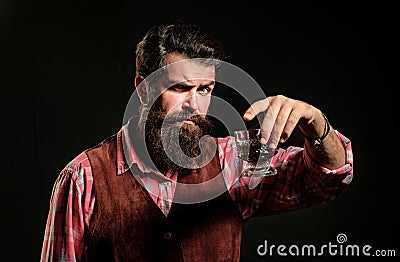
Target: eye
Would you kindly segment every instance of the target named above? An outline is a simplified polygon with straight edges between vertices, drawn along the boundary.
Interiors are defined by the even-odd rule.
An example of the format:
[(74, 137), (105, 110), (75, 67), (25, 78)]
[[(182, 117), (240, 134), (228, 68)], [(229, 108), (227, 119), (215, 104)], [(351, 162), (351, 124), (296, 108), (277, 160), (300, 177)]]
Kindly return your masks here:
[(212, 88), (208, 87), (204, 86), (206, 87), (200, 87), (198, 90), (200, 93), (201, 94), (205, 95), (209, 93), (210, 93), (211, 89)]
[(172, 86), (169, 88), (169, 89), (177, 91), (184, 91), (188, 88), (182, 85), (177, 84)]

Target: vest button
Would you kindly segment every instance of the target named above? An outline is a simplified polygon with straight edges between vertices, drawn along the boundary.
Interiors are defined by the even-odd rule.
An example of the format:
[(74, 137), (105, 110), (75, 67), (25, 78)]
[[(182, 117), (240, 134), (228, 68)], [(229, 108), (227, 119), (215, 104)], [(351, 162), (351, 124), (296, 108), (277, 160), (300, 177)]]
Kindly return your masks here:
[(172, 238), (172, 234), (170, 232), (166, 232), (165, 234), (164, 232), (164, 239), (168, 239), (167, 240)]

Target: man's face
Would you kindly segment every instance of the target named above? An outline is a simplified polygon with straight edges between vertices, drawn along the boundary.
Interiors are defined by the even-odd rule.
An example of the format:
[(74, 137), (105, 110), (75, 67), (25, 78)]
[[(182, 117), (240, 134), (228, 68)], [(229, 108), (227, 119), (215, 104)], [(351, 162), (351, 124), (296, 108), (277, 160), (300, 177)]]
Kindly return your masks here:
[(138, 125), (139, 134), (144, 134), (146, 147), (152, 160), (160, 171), (164, 172), (171, 168), (177, 171), (197, 168), (204, 165), (216, 151), (200, 150), (200, 141), (203, 136), (210, 135), (212, 123), (206, 116), (211, 100), (211, 94), (214, 88), (215, 82), (215, 68), (213, 66), (190, 62), (184, 56), (178, 55), (169, 55), (166, 61), (167, 65), (166, 70), (153, 86), (155, 93), (161, 95), (147, 108), (148, 114), (142, 113)]
[[(169, 66), (167, 72), (159, 82), (161, 95), (161, 104), (164, 111), (168, 114), (178, 114), (186, 111), (199, 116), (205, 117), (209, 107), (211, 98), (211, 94), (215, 86), (215, 70), (214, 66), (210, 66), (202, 65), (194, 62), (178, 62), (187, 59), (184, 56), (175, 54), (169, 54), (166, 60), (167, 65), (177, 62), (174, 66)], [(192, 125), (194, 123), (190, 121), (184, 121), (184, 124)]]

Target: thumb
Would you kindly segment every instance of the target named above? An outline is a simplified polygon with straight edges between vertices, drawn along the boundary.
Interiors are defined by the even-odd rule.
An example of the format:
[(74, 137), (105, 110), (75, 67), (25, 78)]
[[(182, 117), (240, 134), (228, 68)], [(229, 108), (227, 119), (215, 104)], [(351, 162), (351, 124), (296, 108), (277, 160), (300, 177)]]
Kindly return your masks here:
[(256, 113), (254, 109), (252, 108), (254, 107), (251, 107), (244, 113), (243, 118), (244, 120), (249, 121), (253, 119), (255, 117)]

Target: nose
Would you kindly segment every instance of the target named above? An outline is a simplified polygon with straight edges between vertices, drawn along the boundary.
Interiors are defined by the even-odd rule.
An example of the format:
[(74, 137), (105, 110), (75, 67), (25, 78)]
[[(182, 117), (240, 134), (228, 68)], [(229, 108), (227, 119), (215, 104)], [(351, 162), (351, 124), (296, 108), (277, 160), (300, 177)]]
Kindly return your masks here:
[(191, 90), (187, 95), (182, 105), (182, 108), (190, 111), (191, 112), (197, 111), (199, 109), (198, 102), (198, 96), (196, 92), (196, 90)]

